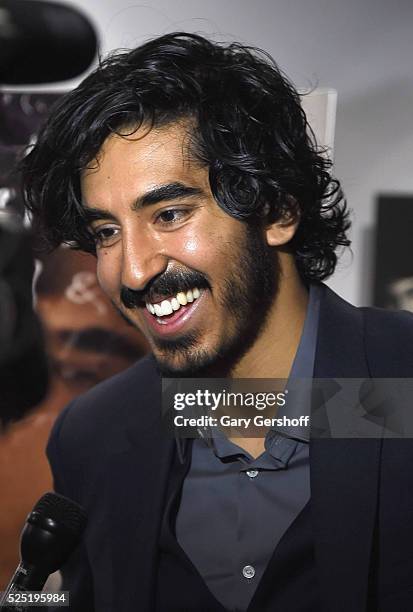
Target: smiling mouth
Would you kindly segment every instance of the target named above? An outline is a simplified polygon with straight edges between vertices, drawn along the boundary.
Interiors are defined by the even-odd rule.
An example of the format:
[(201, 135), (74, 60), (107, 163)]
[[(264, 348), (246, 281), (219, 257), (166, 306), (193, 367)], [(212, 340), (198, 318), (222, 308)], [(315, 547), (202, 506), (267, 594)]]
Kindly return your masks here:
[(181, 291), (167, 299), (163, 299), (157, 302), (146, 302), (146, 308), (144, 311), (145, 318), (153, 332), (158, 336), (179, 337), (192, 319), (192, 317), (198, 309), (198, 306), (204, 301), (202, 298), (206, 297), (206, 292), (198, 288), (194, 288), (185, 292)]
[(156, 303), (145, 302), (146, 307), (149, 313), (152, 315), (162, 323), (161, 319), (164, 317), (168, 317), (174, 313), (184, 309), (185, 306), (195, 301), (201, 296), (201, 291), (197, 288), (183, 292), (179, 292), (175, 295), (169, 298)]

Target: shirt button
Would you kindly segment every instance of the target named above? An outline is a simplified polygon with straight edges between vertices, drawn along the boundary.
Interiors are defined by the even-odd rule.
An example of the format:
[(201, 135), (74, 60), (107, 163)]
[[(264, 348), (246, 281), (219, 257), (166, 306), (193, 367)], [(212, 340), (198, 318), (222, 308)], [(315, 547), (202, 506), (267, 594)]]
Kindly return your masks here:
[(248, 579), (252, 579), (255, 575), (255, 569), (253, 566), (249, 565), (248, 565), (244, 567), (242, 571), (244, 577)]
[(259, 473), (258, 470), (248, 470), (246, 473), (251, 479), (256, 477), (258, 474)]

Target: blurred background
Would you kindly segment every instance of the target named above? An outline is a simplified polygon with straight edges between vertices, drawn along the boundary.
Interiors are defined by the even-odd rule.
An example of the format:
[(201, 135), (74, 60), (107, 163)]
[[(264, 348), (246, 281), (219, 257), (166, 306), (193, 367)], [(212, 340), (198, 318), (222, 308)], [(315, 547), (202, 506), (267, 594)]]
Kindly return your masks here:
[[(376, 305), (413, 310), (413, 262), (411, 237), (413, 225), (413, 66), (413, 3), (409, 0), (282, 0), (150, 0), (141, 4), (125, 0), (81, 0), (70, 3), (89, 19), (97, 33), (101, 56), (114, 49), (134, 47), (152, 37), (179, 30), (205, 34), (218, 41), (236, 40), (267, 50), (301, 91), (317, 88), (335, 90), (333, 114), (335, 118), (334, 154), (336, 175), (342, 182), (352, 213), (352, 251), (344, 253), (334, 277), (327, 282), (339, 294), (356, 305)], [(0, 542), (0, 591), (17, 563), (19, 534), (26, 515), (38, 497), (53, 485), (43, 451), (51, 425), (57, 414), (69, 400), (97, 382), (131, 364), (147, 350), (142, 337), (118, 317), (97, 286), (93, 258), (63, 249), (44, 257), (36, 262), (37, 308), (45, 334), (50, 375), (49, 391), (44, 400), (21, 421), (12, 425), (0, 439)], [(10, 207), (22, 209), (18, 185), (10, 173), (17, 153), (28, 143), (34, 141), (38, 128), (57, 96), (79, 83), (87, 71), (73, 79), (41, 85), (5, 85), (0, 93), (0, 210)], [(32, 59), (30, 54), (24, 60), (28, 72)], [(326, 140), (332, 145), (331, 129)], [(2, 10), (0, 1), (0, 36)]]

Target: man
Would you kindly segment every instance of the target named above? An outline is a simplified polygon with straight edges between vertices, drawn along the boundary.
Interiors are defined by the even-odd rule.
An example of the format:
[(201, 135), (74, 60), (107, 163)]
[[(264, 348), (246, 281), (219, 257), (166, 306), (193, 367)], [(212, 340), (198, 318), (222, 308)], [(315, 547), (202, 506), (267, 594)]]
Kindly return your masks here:
[[(160, 377), (298, 378), (411, 377), (413, 323), (410, 315), (353, 308), (320, 283), (334, 271), (337, 247), (349, 245), (347, 212), (338, 182), (329, 175), (329, 163), (316, 150), (295, 90), (266, 54), (237, 44), (222, 46), (195, 35), (177, 33), (156, 39), (133, 51), (112, 56), (58, 105), (23, 165), (27, 202), (49, 246), (67, 242), (96, 255), (99, 283), (124, 317), (144, 332), (153, 355), (71, 403), (57, 422), (48, 447), (57, 490), (84, 505), (90, 518), (83, 543), (63, 571), (65, 587), (71, 591), (72, 610), (150, 611), (235, 610), (329, 611), (408, 610), (413, 584), (411, 471), (413, 450), (409, 441), (308, 439), (308, 432), (269, 429), (264, 438), (225, 436), (199, 437), (186, 444), (161, 430)], [(288, 408), (288, 414), (309, 414), (309, 398), (303, 397)]]

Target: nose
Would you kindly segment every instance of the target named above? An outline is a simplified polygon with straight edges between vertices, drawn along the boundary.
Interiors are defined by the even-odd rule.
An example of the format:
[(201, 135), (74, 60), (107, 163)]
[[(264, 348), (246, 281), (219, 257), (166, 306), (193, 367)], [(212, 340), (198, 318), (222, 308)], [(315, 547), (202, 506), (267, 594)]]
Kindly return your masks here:
[(135, 234), (123, 240), (121, 281), (123, 286), (132, 290), (139, 291), (144, 290), (147, 285), (152, 279), (161, 274), (166, 270), (168, 263), (168, 258), (163, 251), (162, 246), (158, 241), (152, 238), (141, 234), (137, 235)]

